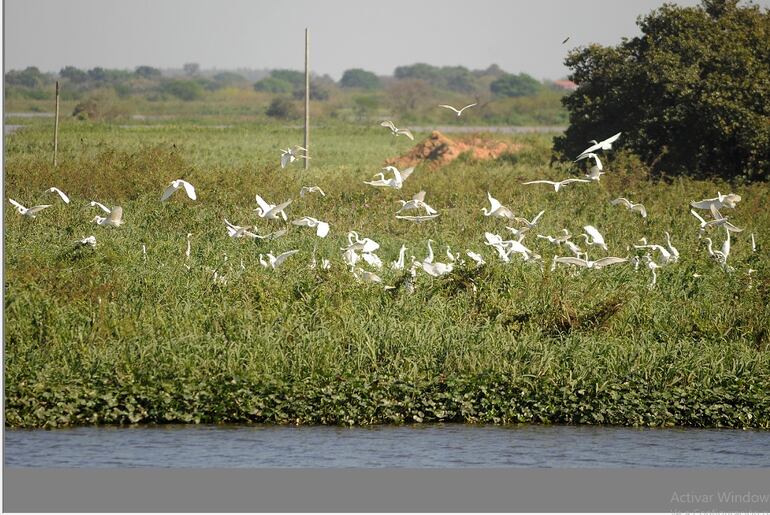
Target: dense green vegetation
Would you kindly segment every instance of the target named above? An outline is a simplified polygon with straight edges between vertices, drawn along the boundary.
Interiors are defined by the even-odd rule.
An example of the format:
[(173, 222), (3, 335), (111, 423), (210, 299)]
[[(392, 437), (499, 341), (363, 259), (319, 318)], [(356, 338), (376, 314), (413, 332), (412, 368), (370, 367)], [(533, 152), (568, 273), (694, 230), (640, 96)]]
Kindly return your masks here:
[(589, 46), (572, 51), (565, 62), (574, 71), (570, 77), (580, 88), (562, 100), (569, 111), (569, 127), (564, 136), (556, 140), (555, 150), (564, 156), (575, 156), (587, 146), (587, 139), (603, 139), (620, 131), (625, 131), (619, 145), (634, 152), (659, 175), (688, 174), (699, 177), (719, 176), (727, 179), (770, 180), (770, 10), (752, 4), (738, 5), (738, 0), (704, 0), (699, 7), (665, 5), (637, 21), (643, 35), (626, 40), (614, 47)]
[[(258, 80), (246, 78), (256, 73), (218, 72), (200, 70), (195, 63), (187, 63), (182, 71), (164, 71), (148, 66), (139, 66), (134, 70), (78, 69), (68, 65), (55, 74), (43, 73), (34, 67), (6, 72), (6, 109), (11, 112), (37, 111), (48, 112), (53, 110), (54, 81), (59, 79), (61, 88), (62, 114), (95, 121), (130, 121), (133, 116), (189, 116), (198, 120), (219, 117), (230, 121), (234, 115), (256, 121), (275, 114), (277, 106), (281, 106), (281, 118), (299, 120), (304, 93), (304, 74), (296, 70), (279, 69), (257, 73)], [(464, 67), (435, 67), (424, 63), (396, 68), (393, 76), (378, 77), (375, 73), (360, 69), (346, 70), (338, 83), (327, 75), (313, 75), (310, 82), (311, 112), (314, 121), (375, 124), (385, 118), (411, 123), (455, 124), (460, 121), (436, 105), (444, 103), (466, 104), (478, 101), (479, 106), (463, 114), (471, 124), (544, 125), (564, 126), (567, 112), (559, 103), (565, 91), (549, 83), (543, 83), (525, 74), (512, 75), (493, 65), (484, 70), (470, 70)]]
[[(175, 122), (133, 126), (66, 120), (61, 125), (59, 168), (51, 168), (49, 120), (24, 120), (29, 125), (6, 139), (5, 194), (27, 205), (54, 203), (33, 221), (5, 209), (5, 424), (15, 427), (49, 427), (92, 423), (244, 422), (363, 424), (431, 421), (586, 423), (770, 428), (770, 261), (768, 257), (770, 192), (765, 184), (741, 185), (681, 178), (669, 183), (651, 181), (648, 169), (624, 153), (609, 154), (601, 183), (573, 185), (558, 193), (544, 186), (520, 184), (534, 178), (564, 178), (567, 167), (548, 168), (549, 136), (518, 137), (522, 150), (485, 163), (463, 157), (440, 169), (419, 166), (400, 192), (364, 186), (386, 159), (408, 151), (413, 143), (380, 127), (327, 126), (312, 134), (312, 168), (306, 172), (296, 165), (280, 170), (278, 149), (301, 142), (300, 128), (239, 122), (236, 117), (229, 126)], [(627, 247), (643, 236), (661, 244), (668, 230), (683, 257), (659, 270), (656, 288), (649, 289), (649, 271), (624, 264), (601, 270), (548, 269), (556, 248), (530, 234), (524, 241), (542, 255), (546, 266), (501, 261), (484, 242), (484, 230), (507, 236), (506, 221), (482, 216), (487, 191), (527, 219), (546, 209), (536, 233), (551, 234), (593, 223), (605, 234), (611, 255), (630, 255)], [(441, 279), (419, 275), (414, 294), (356, 281), (340, 260), (349, 229), (378, 241), (383, 262), (394, 260), (402, 242), (419, 260), (426, 254), (425, 240), (433, 238), (438, 259), (444, 260), (445, 246), (482, 253), (488, 263), (478, 269), (467, 263)], [(745, 231), (733, 237), (730, 274), (709, 259), (687, 204), (691, 200), (714, 196), (719, 189), (744, 196), (731, 217)], [(255, 193), (275, 203), (293, 197), (288, 219), (309, 215), (331, 222), (331, 233), (323, 240), (310, 230), (290, 225), (286, 237), (266, 241), (228, 238), (223, 221), (255, 225), (261, 234), (283, 226), (255, 218)], [(398, 203), (422, 189), (441, 217), (419, 226), (393, 218)], [(123, 207), (125, 224), (117, 229), (94, 226), (90, 199)], [(160, 204), (159, 195), (170, 180), (182, 177), (197, 186), (199, 199), (194, 202), (180, 196)], [(261, 268), (258, 254), (299, 249), (278, 271)], [(622, 195), (644, 203), (650, 214), (646, 220), (607, 201)], [(314, 244), (318, 256), (332, 259), (331, 271), (309, 269)], [(54, 184), (72, 196), (69, 207), (43, 191)], [(385, 268), (380, 272), (386, 285), (398, 285), (405, 274)], [(297, 195), (302, 185), (321, 185), (327, 197)], [(75, 241), (94, 233), (97, 247), (75, 248)], [(186, 233), (192, 233), (189, 271), (185, 266)], [(760, 249), (752, 253), (748, 234), (754, 233)], [(214, 281), (213, 269), (227, 282)]]

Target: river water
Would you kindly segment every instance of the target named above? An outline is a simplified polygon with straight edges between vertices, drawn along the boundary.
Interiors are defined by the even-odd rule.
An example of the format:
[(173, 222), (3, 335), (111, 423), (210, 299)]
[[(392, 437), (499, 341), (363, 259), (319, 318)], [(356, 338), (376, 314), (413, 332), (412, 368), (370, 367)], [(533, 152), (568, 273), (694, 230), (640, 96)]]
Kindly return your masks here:
[(369, 468), (558, 467), (770, 467), (770, 431), (683, 429), (641, 429), (617, 427), (520, 425), (516, 426), (486, 426), (459, 424), (437, 424), (410, 426), (384, 426), (347, 428), (322, 426), (210, 425), (179, 425), (124, 427), (87, 427), (51, 430), (6, 430), (4, 445), (5, 465), (13, 467), (154, 467), (295, 468)]

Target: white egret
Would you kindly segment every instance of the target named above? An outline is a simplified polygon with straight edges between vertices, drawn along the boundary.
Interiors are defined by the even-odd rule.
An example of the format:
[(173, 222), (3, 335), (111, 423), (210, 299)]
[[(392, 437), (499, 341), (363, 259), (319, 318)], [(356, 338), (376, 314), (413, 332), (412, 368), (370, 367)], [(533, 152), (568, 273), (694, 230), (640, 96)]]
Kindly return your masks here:
[(724, 195), (718, 191), (717, 197), (709, 199), (704, 199), (700, 201), (694, 201), (690, 202), (690, 207), (701, 209), (709, 209), (714, 205), (718, 210), (724, 207), (731, 208), (735, 208), (737, 203), (741, 201), (741, 196), (733, 193)]
[(192, 235), (192, 233), (187, 233), (187, 244), (185, 253), (185, 257), (187, 261), (189, 261), (191, 254), (191, 241), (190, 239)]
[(702, 217), (695, 211), (691, 208), (690, 212), (699, 222), (699, 237), (702, 237), (706, 230), (712, 228), (712, 227), (723, 226), (729, 231), (734, 232), (740, 232), (744, 229), (740, 229), (729, 223), (727, 218), (723, 217), (707, 221)]
[(545, 235), (537, 234), (537, 238), (545, 239), (551, 243), (555, 244), (560, 245), (565, 242), (571, 238), (570, 232), (566, 229), (562, 229), (564, 235), (555, 237), (549, 235)]
[(476, 262), (477, 267), (481, 266), (485, 264), (485, 261), (481, 255), (475, 252), (468, 250), (466, 250), (466, 255)]
[(564, 243), (567, 247), (574, 255), (574, 256), (579, 258), (581, 255), (587, 257), (587, 253), (581, 249), (578, 245), (571, 241), (565, 239)]
[(404, 262), (405, 254), (407, 248), (403, 243), (399, 251), (399, 256), (397, 261), (391, 262), (391, 268), (395, 270), (403, 270), (405, 266), (405, 260)]
[(434, 259), (434, 253), (432, 248), (432, 244), (433, 240), (432, 239), (428, 239), (427, 241), (428, 253), (422, 262), (425, 263), (432, 263)]
[(226, 226), (227, 231), (229, 236), (233, 238), (237, 238), (248, 237), (254, 239), (263, 239), (264, 237), (257, 234), (249, 231), (249, 229), (253, 229), (253, 226), (239, 226), (231, 223), (226, 219), (224, 219)]
[(95, 237), (96, 236), (93, 235), (86, 237), (77, 241), (76, 243), (81, 246), (90, 245), (91, 247), (95, 247), (97, 242)]
[(312, 228), (316, 228), (316, 236), (323, 238), (328, 234), (329, 230), (329, 223), (310, 217), (306, 216), (302, 218), (294, 221), (293, 220), (292, 224), (300, 226), (304, 226)]
[(726, 229), (731, 232), (741, 232), (744, 230), (737, 227), (728, 221), (729, 217), (726, 217), (721, 214), (716, 206), (712, 204), (710, 208), (713, 217), (716, 222), (715, 225), (721, 225)]
[(352, 248), (354, 250), (369, 253), (376, 251), (380, 246), (377, 242), (367, 237), (368, 238), (361, 239), (356, 231), (349, 231), (347, 236), (348, 242), (348, 247), (341, 248), (341, 250), (347, 250)]
[(96, 201), (90, 201), (90, 206), (93, 207), (97, 207), (101, 209), (104, 212), (108, 214), (112, 211), (111, 210), (103, 204), (100, 203)]
[(604, 174), (603, 169), (603, 165), (601, 161), (597, 155), (593, 153), (589, 153), (579, 158), (576, 161), (576, 162), (582, 159), (587, 158), (594, 160), (594, 165), (589, 169), (589, 173), (585, 176), (588, 178), (595, 181), (600, 181), (600, 176)]
[(281, 168), (285, 168), (289, 164), (293, 162), (298, 159), (310, 159), (310, 157), (306, 155), (302, 155), (298, 154), (298, 151), (302, 151), (307, 152), (306, 148), (296, 145), (286, 149), (281, 149), (282, 154), (280, 160)]
[(467, 105), (460, 109), (459, 110), (454, 107), (450, 105), (443, 104), (438, 106), (440, 107), (449, 109), (455, 112), (457, 117), (460, 117), (463, 111), (469, 108), (477, 105), (477, 103), (473, 103), (468, 105)]
[(355, 250), (355, 249), (351, 247), (346, 249), (343, 255), (343, 260), (347, 266), (351, 266), (351, 271), (360, 258), (359, 254)]
[(383, 172), (375, 173), (375, 177), (379, 176), (380, 180), (370, 181), (364, 181), (364, 183), (370, 185), (378, 187), (390, 187), (396, 189), (401, 189), (405, 180), (413, 173), (415, 167), (410, 167), (400, 172), (395, 166), (386, 166), (383, 170), (393, 172), (393, 179), (385, 179)]
[(428, 274), (434, 277), (438, 277), (452, 272), (454, 265), (450, 263), (449, 264), (440, 262), (436, 262), (428, 263), (423, 262), (421, 265), (422, 269)]
[(277, 219), (280, 215), (286, 222), (287, 216), (284, 210), (292, 203), (291, 199), (279, 205), (274, 205), (267, 202), (260, 196), (257, 194), (255, 197), (256, 202), (258, 203), (259, 207), (254, 210), (259, 217), (267, 219)]
[(259, 261), (262, 266), (268, 268), (275, 269), (282, 265), (285, 260), (292, 255), (300, 251), (296, 249), (288, 251), (282, 253), (275, 257), (272, 253), (267, 253), (267, 260), (265, 260), (262, 254), (259, 254)]
[(673, 257), (670, 251), (661, 245), (653, 244), (644, 244), (642, 245), (634, 245), (634, 248), (639, 249), (650, 249), (654, 251), (658, 251), (661, 255), (662, 265), (668, 264), (677, 260)]
[(354, 276), (357, 280), (365, 282), (378, 283), (382, 283), (382, 279), (376, 274), (372, 272), (365, 270), (361, 268), (353, 268), (352, 272)]
[(523, 185), (536, 184), (546, 184), (550, 185), (554, 187), (555, 192), (557, 192), (564, 186), (568, 184), (575, 183), (590, 183), (590, 180), (582, 179), (576, 179), (572, 178), (557, 182), (546, 180), (540, 180), (530, 181), (522, 183)]
[(618, 132), (618, 133), (598, 143), (595, 139), (590, 141), (594, 143), (586, 149), (577, 156), (576, 161), (586, 157), (588, 153), (591, 153), (597, 150), (612, 150), (612, 144), (618, 139), (622, 132)]
[(649, 254), (644, 254), (643, 259), (646, 263), (647, 268), (651, 271), (652, 275), (652, 280), (648, 287), (652, 288), (655, 286), (657, 278), (656, 269), (660, 268), (659, 264), (655, 262)]
[(525, 229), (527, 230), (531, 229), (536, 226), (540, 218), (544, 214), (545, 210), (542, 210), (530, 221), (525, 218), (521, 217), (515, 217), (514, 220), (521, 223), (525, 224)]
[(178, 179), (171, 182), (169, 186), (163, 192), (160, 200), (165, 201), (176, 191), (183, 188), (188, 197), (192, 200), (196, 200), (197, 196), (194, 187), (190, 183), (182, 179)]
[(645, 206), (640, 203), (634, 203), (627, 199), (622, 197), (610, 201), (610, 205), (621, 205), (629, 210), (638, 212), (643, 218), (647, 218), (647, 212)]
[(13, 199), (9, 198), (9, 202), (14, 205), (16, 209), (21, 215), (26, 216), (30, 218), (35, 218), (39, 212), (43, 210), (52, 206), (53, 205), (39, 205), (28, 208)]
[(526, 233), (529, 229), (528, 227), (518, 228), (517, 228), (506, 226), (507, 229), (511, 231), (514, 237), (518, 241), (522, 241), (523, 239), (526, 235)]
[(102, 226), (112, 226), (116, 227), (121, 225), (125, 222), (122, 219), (123, 212), (122, 207), (116, 206), (109, 210), (109, 214), (105, 217), (96, 216), (92, 221)]
[(507, 207), (502, 205), (497, 199), (493, 198), (488, 191), (487, 196), (490, 203), (490, 207), (487, 211), (487, 208), (482, 208), (483, 216), (492, 216), (510, 219), (514, 219), (515, 217), (514, 213)]
[(671, 260), (674, 262), (678, 261), (680, 255), (678, 249), (672, 245), (670, 235), (666, 230), (665, 234), (666, 234), (667, 245), (669, 252), (671, 256)]
[(371, 252), (361, 252), (360, 257), (368, 264), (376, 268), (381, 269), (383, 266), (382, 260), (375, 254)]
[(411, 200), (408, 201), (400, 200), (397, 201), (403, 206), (396, 212), (398, 213), (409, 210), (420, 209), (420, 208), (424, 209), (427, 215), (437, 214), (437, 211), (427, 204), (424, 200), (426, 192), (423, 190), (414, 195)]
[(755, 233), (751, 233), (750, 237), (751, 241), (751, 244), (752, 252), (756, 252), (756, 244), (754, 234)]
[(389, 128), (394, 136), (403, 135), (407, 136), (409, 139), (414, 140), (414, 137), (411, 132), (407, 129), (400, 129), (396, 128), (393, 122), (389, 120), (383, 122), (379, 125)]
[(62, 191), (58, 188), (56, 187), (52, 187), (46, 190), (47, 193), (56, 193), (61, 199), (65, 204), (69, 204), (70, 200), (68, 196)]
[(593, 225), (588, 225), (583, 227), (585, 232), (580, 234), (579, 236), (583, 236), (587, 245), (593, 246), (597, 246), (602, 248), (606, 251), (608, 251), (608, 248), (603, 237), (599, 231)]
[(307, 194), (312, 193), (320, 193), (322, 197), (326, 195), (325, 194), (321, 188), (317, 186), (303, 186), (300, 191), (300, 196), (303, 197)]

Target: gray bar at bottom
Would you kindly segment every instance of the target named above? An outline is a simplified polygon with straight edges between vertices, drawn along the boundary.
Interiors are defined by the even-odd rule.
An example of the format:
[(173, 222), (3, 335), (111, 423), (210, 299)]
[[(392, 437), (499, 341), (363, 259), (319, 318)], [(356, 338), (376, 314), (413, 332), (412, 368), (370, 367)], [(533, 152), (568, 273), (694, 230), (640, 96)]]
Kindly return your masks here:
[(519, 512), (597, 511), (602, 512), (706, 512), (711, 511), (770, 512), (770, 469), (712, 470), (685, 469), (250, 469), (28, 469), (5, 467), (3, 510), (7, 512), (154, 512), (173, 511), (196, 512), (311, 512), (326, 511), (349, 512)]

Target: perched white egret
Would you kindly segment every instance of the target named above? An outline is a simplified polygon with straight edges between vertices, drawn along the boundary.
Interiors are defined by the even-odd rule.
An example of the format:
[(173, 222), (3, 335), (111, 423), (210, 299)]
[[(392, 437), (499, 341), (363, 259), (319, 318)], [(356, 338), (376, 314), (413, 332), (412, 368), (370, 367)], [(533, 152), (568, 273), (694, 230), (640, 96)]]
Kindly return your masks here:
[(478, 267), (483, 265), (486, 263), (482, 256), (479, 254), (475, 252), (468, 250), (466, 250), (466, 255), (476, 262), (476, 266)]
[(267, 260), (265, 260), (262, 254), (259, 254), (259, 262), (263, 267), (268, 268), (275, 269), (282, 265), (285, 260), (292, 255), (300, 251), (296, 249), (288, 251), (282, 253), (275, 257), (272, 253), (267, 253)]
[(407, 136), (410, 140), (414, 140), (414, 137), (411, 132), (407, 129), (400, 129), (396, 128), (393, 122), (389, 120), (383, 122), (379, 125), (389, 128), (394, 136), (403, 135)]
[(530, 181), (522, 183), (523, 185), (536, 184), (546, 184), (550, 185), (554, 187), (555, 192), (557, 192), (564, 186), (568, 184), (575, 183), (589, 183), (592, 181), (585, 179), (579, 179), (572, 178), (557, 182), (546, 180), (540, 180)]
[(325, 194), (321, 188), (317, 186), (303, 186), (300, 191), (300, 196), (303, 197), (307, 194), (312, 193), (320, 193), (322, 197), (326, 195)]
[(651, 271), (652, 275), (652, 280), (648, 287), (652, 288), (655, 286), (657, 278), (656, 269), (660, 268), (659, 264), (655, 262), (649, 254), (644, 254), (643, 259), (646, 263), (647, 268)]
[(666, 231), (665, 233), (667, 242), (667, 246), (670, 254), (672, 262), (674, 262), (678, 261), (680, 255), (678, 250), (671, 242), (670, 234)]
[(620, 197), (609, 202), (612, 205), (621, 205), (629, 210), (638, 212), (643, 218), (647, 218), (647, 212), (645, 206), (640, 203), (634, 203), (624, 197)]
[(382, 279), (376, 274), (372, 272), (365, 270), (361, 268), (353, 268), (352, 272), (355, 278), (360, 281), (365, 282), (378, 283), (382, 283)]
[(95, 247), (97, 242), (95, 237), (96, 236), (93, 235), (86, 237), (77, 241), (76, 243), (81, 246), (90, 245), (91, 247)]
[(160, 200), (165, 201), (176, 191), (183, 188), (188, 197), (192, 200), (196, 200), (197, 196), (194, 187), (190, 183), (182, 179), (178, 179), (171, 182), (169, 186), (163, 192)]
[(343, 254), (343, 260), (347, 266), (351, 266), (351, 270), (360, 259), (359, 255), (354, 248), (350, 247), (345, 250)]
[(96, 216), (92, 221), (102, 226), (112, 226), (116, 227), (121, 225), (125, 222), (122, 219), (123, 212), (122, 207), (116, 206), (109, 210), (109, 214), (105, 217)]
[(751, 240), (751, 244), (752, 252), (756, 252), (756, 245), (754, 233), (751, 233), (750, 238)]
[(397, 261), (391, 262), (391, 268), (395, 270), (403, 270), (405, 266), (405, 253), (407, 248), (403, 243), (399, 251), (399, 256)]
[(737, 203), (741, 201), (741, 196), (733, 193), (724, 195), (718, 191), (717, 197), (709, 199), (704, 199), (700, 201), (693, 201), (689, 203), (691, 207), (699, 209), (709, 209), (714, 205), (718, 210), (724, 207), (731, 208), (735, 208)]
[(515, 217), (514, 213), (507, 207), (503, 205), (488, 192), (487, 196), (490, 203), (490, 207), (487, 211), (487, 208), (483, 208), (481, 209), (485, 217), (486, 216), (492, 216), (510, 219), (514, 219)]
[(61, 199), (65, 204), (69, 204), (70, 200), (68, 196), (62, 191), (58, 188), (56, 187), (52, 187), (46, 190), (47, 193), (56, 193)]
[(477, 103), (473, 103), (468, 105), (467, 105), (460, 109), (459, 110), (454, 107), (450, 105), (443, 104), (438, 106), (440, 107), (449, 109), (455, 112), (457, 117), (460, 117), (463, 111), (469, 108), (477, 105)]
[(306, 155), (302, 155), (298, 153), (300, 151), (307, 152), (306, 148), (296, 145), (286, 149), (281, 149), (281, 156), (280, 160), (281, 168), (285, 168), (289, 164), (293, 162), (298, 159), (310, 159), (310, 157)]
[(255, 199), (259, 206), (253, 211), (256, 211), (258, 216), (262, 218), (276, 220), (280, 215), (286, 222), (287, 216), (284, 210), (292, 203), (291, 199), (279, 205), (274, 205), (267, 202), (260, 196), (256, 194)]
[(434, 259), (434, 253), (432, 248), (432, 244), (433, 240), (432, 239), (428, 239), (427, 241), (428, 253), (424, 259), (421, 261), (424, 263), (432, 263)]
[(586, 245), (602, 247), (606, 251), (608, 251), (608, 248), (603, 237), (599, 231), (595, 227), (591, 225), (583, 226), (585, 232), (578, 235), (584, 237)]
[(382, 260), (377, 255), (372, 252), (361, 252), (360, 257), (368, 264), (376, 268), (381, 269), (383, 266)]
[(399, 213), (403, 211), (419, 209), (421, 208), (425, 210), (426, 214), (429, 215), (437, 214), (437, 211), (427, 204), (424, 200), (426, 192), (423, 190), (414, 195), (411, 200), (408, 201), (400, 200), (397, 201), (403, 206), (396, 212)]
[(619, 137), (623, 133), (619, 132), (618, 133), (598, 143), (595, 139), (590, 141), (594, 143), (586, 149), (577, 156), (576, 161), (581, 159), (585, 157), (589, 154), (597, 150), (612, 150), (612, 145)]
[(28, 208), (13, 199), (9, 198), (9, 202), (14, 205), (17, 211), (22, 215), (31, 218), (35, 218), (39, 212), (43, 210), (52, 206), (53, 205), (39, 205)]
[(328, 234), (329, 230), (329, 223), (310, 217), (306, 216), (304, 217), (293, 221), (292, 224), (300, 226), (304, 226), (312, 228), (316, 228), (316, 236), (323, 238)]
[(454, 265), (450, 263), (437, 262), (427, 263), (423, 262), (420, 267), (428, 274), (434, 277), (438, 277), (452, 272)]
[(721, 250), (714, 250), (711, 238), (705, 238), (707, 245), (707, 250), (710, 257), (716, 261), (726, 270), (728, 270), (727, 261), (731, 249), (730, 238), (730, 231), (726, 231), (726, 238), (722, 246)]

